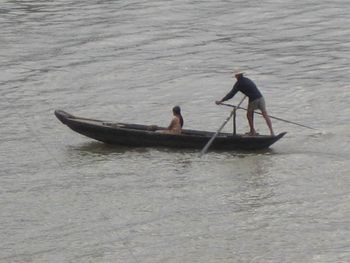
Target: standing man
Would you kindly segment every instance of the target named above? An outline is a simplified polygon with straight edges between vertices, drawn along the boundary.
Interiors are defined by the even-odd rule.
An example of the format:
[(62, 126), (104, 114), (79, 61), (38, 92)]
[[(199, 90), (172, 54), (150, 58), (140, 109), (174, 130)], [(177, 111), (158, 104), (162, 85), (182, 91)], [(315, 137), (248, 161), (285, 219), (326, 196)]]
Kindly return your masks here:
[(252, 80), (243, 76), (243, 72), (238, 71), (234, 73), (237, 80), (232, 89), (227, 95), (220, 100), (214, 102), (218, 105), (225, 101), (230, 99), (234, 97), (237, 92), (239, 91), (246, 95), (249, 99), (247, 114), (247, 118), (249, 123), (250, 129), (249, 135), (256, 135), (256, 132), (254, 128), (254, 110), (260, 109), (270, 131), (271, 136), (274, 136), (274, 134), (271, 121), (267, 113), (264, 98)]

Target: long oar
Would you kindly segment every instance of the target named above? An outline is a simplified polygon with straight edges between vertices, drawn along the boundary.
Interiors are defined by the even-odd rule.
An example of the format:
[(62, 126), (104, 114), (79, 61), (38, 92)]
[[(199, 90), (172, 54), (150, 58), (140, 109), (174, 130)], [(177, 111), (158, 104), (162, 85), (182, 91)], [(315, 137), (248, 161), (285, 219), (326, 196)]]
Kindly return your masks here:
[[(200, 153), (200, 157), (205, 154), (213, 142), (220, 132), (230, 119), (234, 113), (236, 109), (233, 109), (231, 113), (220, 127), (207, 143), (204, 147)], [(240, 102), (237, 107), (239, 107), (243, 102), (246, 97), (245, 95), (242, 100)]]
[[(314, 128), (306, 125), (301, 124), (291, 121), (276, 117), (268, 115), (270, 118), (274, 119), (288, 123), (292, 124), (306, 128), (314, 130), (318, 130)], [(246, 111), (247, 111), (247, 109), (242, 107), (240, 107), (240, 105), (237, 106), (229, 104), (223, 103), (219, 104), (222, 105), (232, 107), (238, 109), (242, 109)], [(262, 115), (262, 113), (254, 111), (254, 113), (261, 115)]]

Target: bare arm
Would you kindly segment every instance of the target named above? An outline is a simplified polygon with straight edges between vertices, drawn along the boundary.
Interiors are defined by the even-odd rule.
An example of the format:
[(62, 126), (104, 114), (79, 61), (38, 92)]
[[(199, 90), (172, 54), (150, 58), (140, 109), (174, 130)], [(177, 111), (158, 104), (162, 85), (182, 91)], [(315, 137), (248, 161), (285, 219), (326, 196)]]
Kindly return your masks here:
[(168, 130), (172, 130), (175, 126), (177, 121), (177, 119), (178, 118), (174, 117), (168, 127)]

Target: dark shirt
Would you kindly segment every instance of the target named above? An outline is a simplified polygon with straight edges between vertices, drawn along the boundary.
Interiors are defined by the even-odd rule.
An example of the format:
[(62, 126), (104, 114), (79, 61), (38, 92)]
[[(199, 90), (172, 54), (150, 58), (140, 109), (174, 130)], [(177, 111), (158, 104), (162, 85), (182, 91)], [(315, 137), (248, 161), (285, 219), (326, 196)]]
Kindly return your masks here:
[(243, 76), (241, 76), (234, 85), (232, 89), (221, 101), (225, 101), (232, 98), (239, 91), (249, 97), (249, 102), (251, 102), (262, 97), (262, 95), (253, 81)]

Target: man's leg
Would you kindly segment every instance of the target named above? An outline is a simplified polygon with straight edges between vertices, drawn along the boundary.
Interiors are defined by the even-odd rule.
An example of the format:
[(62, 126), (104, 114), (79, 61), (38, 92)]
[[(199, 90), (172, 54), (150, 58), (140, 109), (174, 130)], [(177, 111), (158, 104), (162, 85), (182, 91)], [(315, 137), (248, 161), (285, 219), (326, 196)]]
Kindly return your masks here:
[(250, 135), (255, 135), (256, 131), (255, 133), (254, 124), (254, 111), (248, 108), (247, 115), (248, 122), (250, 127)]
[(265, 120), (270, 131), (271, 136), (274, 136), (274, 132), (273, 132), (271, 120), (266, 111), (267, 110), (262, 110), (262, 114)]
[(258, 107), (261, 111), (264, 118), (270, 131), (271, 136), (274, 136), (274, 133), (272, 127), (272, 123), (270, 118), (267, 113), (265, 100), (263, 97), (259, 99), (259, 103)]

